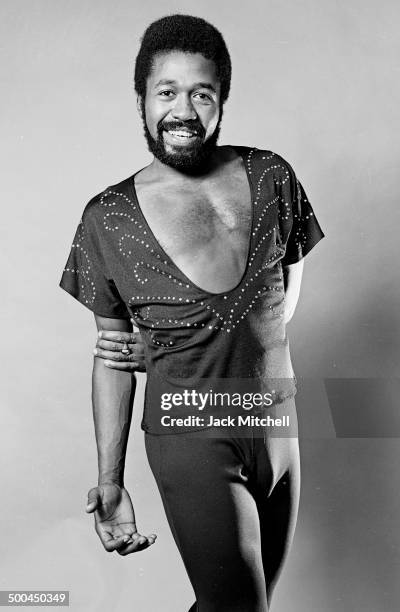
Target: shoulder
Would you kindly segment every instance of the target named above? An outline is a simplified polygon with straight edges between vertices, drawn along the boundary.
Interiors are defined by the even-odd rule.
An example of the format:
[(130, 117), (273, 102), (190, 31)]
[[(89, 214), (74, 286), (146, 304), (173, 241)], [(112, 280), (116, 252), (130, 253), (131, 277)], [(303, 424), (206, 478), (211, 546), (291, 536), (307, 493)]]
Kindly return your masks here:
[(122, 214), (125, 209), (129, 209), (133, 206), (132, 195), (132, 177), (129, 177), (113, 185), (108, 186), (102, 191), (91, 198), (84, 208), (81, 221), (87, 226), (100, 223), (104, 223), (105, 218), (114, 215)]
[(286, 171), (292, 173), (293, 169), (290, 163), (281, 155), (269, 149), (262, 149), (257, 147), (241, 146), (231, 146), (242, 156), (249, 166), (260, 169), (266, 169)]

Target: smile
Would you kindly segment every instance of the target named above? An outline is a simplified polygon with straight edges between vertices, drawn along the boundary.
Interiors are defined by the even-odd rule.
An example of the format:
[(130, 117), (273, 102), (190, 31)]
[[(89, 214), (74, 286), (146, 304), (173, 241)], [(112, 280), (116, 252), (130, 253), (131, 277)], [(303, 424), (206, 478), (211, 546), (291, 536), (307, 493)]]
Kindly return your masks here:
[(197, 136), (197, 133), (193, 132), (189, 132), (184, 130), (168, 130), (168, 134), (172, 135), (172, 136), (185, 139), (189, 139), (193, 138)]

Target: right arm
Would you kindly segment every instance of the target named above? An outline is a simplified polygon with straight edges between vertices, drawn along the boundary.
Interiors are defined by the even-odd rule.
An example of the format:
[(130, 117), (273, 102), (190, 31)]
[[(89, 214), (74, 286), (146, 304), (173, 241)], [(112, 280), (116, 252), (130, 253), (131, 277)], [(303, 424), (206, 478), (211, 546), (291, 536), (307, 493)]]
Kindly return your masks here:
[[(103, 360), (95, 357), (94, 362), (92, 382), (92, 394), (93, 414), (98, 454), (98, 486), (89, 491), (86, 512), (95, 514), (95, 528), (106, 550), (110, 552), (116, 549), (121, 556), (144, 549), (153, 544), (156, 538), (155, 533), (145, 537), (137, 532), (134, 511), (130, 497), (124, 486), (124, 477), (125, 459), (132, 414), (132, 410), (136, 385), (136, 379), (134, 374), (105, 367)], [(97, 330), (112, 330), (116, 333), (129, 333), (131, 326), (129, 322), (123, 319), (106, 318), (95, 315)]]
[[(95, 356), (94, 361), (92, 381), (92, 396), (93, 414), (98, 454), (98, 469), (99, 473), (98, 480), (99, 486), (110, 481), (124, 487), (124, 476), (125, 458), (130, 427), (136, 386), (136, 379), (135, 374), (104, 367), (104, 361)], [(124, 319), (113, 319), (94, 315), (98, 331), (103, 330), (121, 332), (131, 332), (131, 324)]]
[[(125, 372), (145, 372), (146, 370), (144, 351), (144, 344), (141, 335), (139, 331), (131, 331), (135, 321), (131, 319), (132, 326), (125, 320), (99, 318), (105, 324), (102, 326), (98, 325), (99, 334), (94, 351), (95, 356), (99, 358), (97, 361), (103, 360), (102, 363), (109, 368)], [(129, 348), (129, 354), (122, 353), (122, 349), (127, 347)]]

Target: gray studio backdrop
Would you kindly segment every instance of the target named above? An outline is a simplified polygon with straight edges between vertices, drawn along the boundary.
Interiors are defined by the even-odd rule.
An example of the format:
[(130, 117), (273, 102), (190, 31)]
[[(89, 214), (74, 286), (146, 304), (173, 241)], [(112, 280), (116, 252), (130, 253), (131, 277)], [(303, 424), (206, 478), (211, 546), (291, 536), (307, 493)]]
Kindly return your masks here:
[[(1, 526), (0, 589), (70, 589), (71, 608), (78, 612), (174, 612), (187, 610), (194, 597), (170, 534), (144, 452), (140, 423), (144, 376), (140, 382), (127, 461), (127, 486), (133, 497), (140, 530), (158, 532), (158, 541), (149, 551), (123, 558), (105, 553), (84, 510), (87, 490), (96, 483), (96, 459), (90, 402), (90, 378), (95, 332), (94, 316), (57, 287), (83, 206), (95, 193), (133, 173), (149, 161), (135, 104), (131, 73), (140, 35), (151, 20), (175, 11), (204, 16), (222, 30), (232, 53), (234, 85), (224, 115), (221, 143), (246, 144), (274, 150), (288, 159), (303, 183), (327, 237), (307, 256), (301, 301), (289, 331), (296, 374), (305, 381), (298, 402), (301, 415), (303, 486), (298, 527), (291, 555), (276, 592), (273, 610), (305, 612), (393, 612), (399, 608), (399, 459), (398, 423), (386, 428), (382, 436), (338, 435), (330, 414), (324, 379), (380, 380), (372, 396), (368, 392), (369, 410), (378, 420), (397, 393), (384, 391), (399, 375), (399, 293), (398, 262), (400, 55), (398, 32), (399, 2), (363, 0), (178, 1), (98, 0), (3, 0), (0, 7), (2, 160), (2, 301)], [(339, 405), (350, 415), (360, 397), (343, 393)]]

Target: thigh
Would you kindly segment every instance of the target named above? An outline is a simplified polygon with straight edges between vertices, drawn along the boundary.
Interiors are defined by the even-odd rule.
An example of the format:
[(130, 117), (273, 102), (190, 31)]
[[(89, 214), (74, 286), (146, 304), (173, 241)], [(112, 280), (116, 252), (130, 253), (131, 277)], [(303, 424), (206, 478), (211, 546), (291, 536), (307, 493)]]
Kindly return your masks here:
[(264, 430), (263, 435), (258, 437), (255, 441), (255, 472), (254, 495), (257, 505), (260, 521), (262, 556), (269, 603), (275, 586), (289, 551), (293, 538), (297, 519), (300, 494), (300, 460), (297, 433), (297, 423), (295, 401), (292, 399), (277, 407), (275, 416), (290, 415), (291, 428), (285, 431), (285, 437), (279, 437), (279, 430)]
[(196, 595), (198, 612), (267, 612), (267, 594), (261, 549), (261, 533), (257, 503), (248, 486), (252, 454), (252, 440), (238, 442), (233, 439), (198, 437), (192, 435), (179, 434), (172, 436), (146, 436), (146, 445), (149, 461), (157, 482), (163, 501), (167, 517)]
[(288, 471), (278, 480), (268, 498), (258, 499), (258, 509), (260, 520), (262, 555), (269, 604), (274, 589), (291, 546), (294, 534), (298, 512), (300, 492), (300, 467), (297, 460)]

